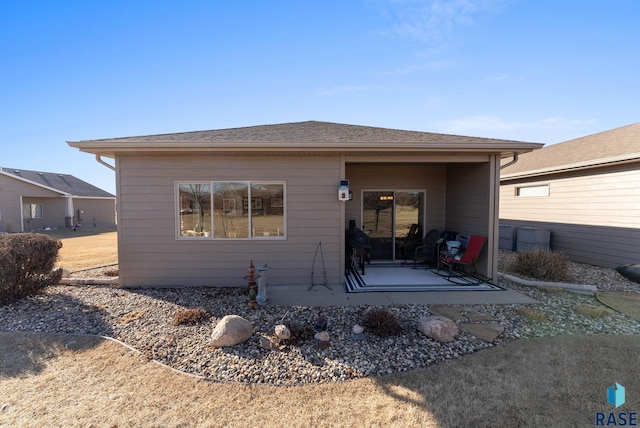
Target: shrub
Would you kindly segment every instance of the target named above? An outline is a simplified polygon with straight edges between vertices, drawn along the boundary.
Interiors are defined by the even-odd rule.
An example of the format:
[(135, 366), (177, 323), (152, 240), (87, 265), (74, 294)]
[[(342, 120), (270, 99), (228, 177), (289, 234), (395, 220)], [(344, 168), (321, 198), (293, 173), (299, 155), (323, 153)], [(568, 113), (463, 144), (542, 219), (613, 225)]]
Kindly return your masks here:
[(288, 326), (291, 333), (290, 340), (289, 338), (289, 343), (294, 344), (298, 344), (303, 342), (308, 338), (312, 337), (313, 330), (309, 327), (296, 322), (291, 322)]
[(177, 326), (178, 325), (194, 325), (202, 322), (210, 318), (210, 314), (205, 309), (201, 308), (195, 308), (182, 311), (178, 313), (174, 316), (172, 324)]
[(38, 293), (47, 286), (58, 284), (62, 276), (62, 269), (53, 270), (58, 257), (58, 251), (63, 246), (61, 242), (46, 235), (27, 233), (19, 233), (15, 234), (0, 234), (0, 303), (5, 303), (19, 299), (26, 296)]
[(104, 272), (104, 275), (108, 277), (115, 277), (119, 276), (119, 269), (117, 268), (111, 268), (113, 269), (109, 269)]
[(402, 333), (402, 328), (393, 313), (385, 309), (371, 309), (364, 313), (360, 323), (366, 330), (380, 337), (385, 337), (396, 336)]
[(518, 253), (512, 269), (517, 273), (527, 277), (545, 281), (559, 282), (572, 280), (569, 270), (569, 265), (565, 255), (563, 253), (539, 249), (533, 251), (524, 253)]

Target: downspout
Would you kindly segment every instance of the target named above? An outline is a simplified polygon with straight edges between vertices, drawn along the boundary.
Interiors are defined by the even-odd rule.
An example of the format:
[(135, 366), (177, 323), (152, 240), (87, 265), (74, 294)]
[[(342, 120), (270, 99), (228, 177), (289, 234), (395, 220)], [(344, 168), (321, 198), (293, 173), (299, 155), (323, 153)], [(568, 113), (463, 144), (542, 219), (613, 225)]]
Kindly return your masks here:
[(95, 157), (97, 162), (101, 164), (114, 171), (116, 171), (115, 167), (104, 161), (99, 154), (95, 154), (97, 155)]
[(520, 156), (516, 153), (514, 153), (513, 158), (512, 160), (505, 164), (500, 166), (500, 170), (501, 170), (509, 166), (515, 164), (518, 160), (518, 156)]

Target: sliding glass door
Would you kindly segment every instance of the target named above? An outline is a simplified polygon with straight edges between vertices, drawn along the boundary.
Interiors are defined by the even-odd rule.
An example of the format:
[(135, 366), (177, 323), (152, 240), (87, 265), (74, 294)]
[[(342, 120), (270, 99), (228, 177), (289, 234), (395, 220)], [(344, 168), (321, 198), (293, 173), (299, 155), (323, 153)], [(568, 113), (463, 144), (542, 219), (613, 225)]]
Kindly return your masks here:
[(405, 190), (365, 190), (362, 194), (362, 230), (369, 235), (372, 247), (371, 260), (387, 260), (394, 261), (400, 257), (398, 248), (404, 238), (411, 232), (416, 233), (421, 237), (424, 233), (425, 191)]

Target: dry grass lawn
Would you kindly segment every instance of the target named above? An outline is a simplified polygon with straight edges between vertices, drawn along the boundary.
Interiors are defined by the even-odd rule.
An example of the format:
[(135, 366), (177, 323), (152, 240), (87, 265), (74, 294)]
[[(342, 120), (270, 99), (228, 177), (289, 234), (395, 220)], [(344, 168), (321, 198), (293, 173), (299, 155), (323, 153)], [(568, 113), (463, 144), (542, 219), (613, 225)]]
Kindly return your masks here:
[[(640, 410), (640, 336), (577, 336), (518, 341), (424, 369), (384, 377), (363, 379), (338, 384), (283, 387), (213, 383), (196, 379), (146, 360), (137, 353), (115, 342), (94, 337), (0, 332), (0, 426), (131, 427), (249, 427), (253, 426), (312, 427), (487, 427), (593, 426), (595, 412), (627, 412)], [(81, 233), (66, 232), (71, 236), (55, 236), (63, 242), (59, 264), (72, 271), (117, 263), (115, 231), (86, 236)], [(617, 409), (607, 404), (607, 388), (617, 382), (626, 387), (627, 403)]]
[[(139, 354), (114, 342), (97, 338), (31, 333), (0, 333), (0, 426), (191, 427), (195, 426), (228, 427), (272, 426), (305, 427), (341, 426), (350, 427), (488, 427), (593, 426), (595, 411), (637, 411), (640, 407), (640, 365), (637, 356), (640, 352), (640, 336), (593, 336), (549, 338), (516, 342), (432, 367), (398, 375), (352, 381), (340, 384), (284, 387), (228, 384), (218, 384), (192, 378), (143, 359)], [(616, 381), (627, 388), (627, 403), (616, 410), (606, 403), (606, 389)]]
[(88, 228), (79, 228), (74, 231), (68, 229), (62, 230), (49, 231), (45, 233), (54, 238), (59, 239), (62, 243), (62, 247), (59, 252), (59, 256), (57, 266), (62, 267), (72, 272), (93, 268), (117, 264), (118, 262), (117, 249), (117, 233), (111, 230)]

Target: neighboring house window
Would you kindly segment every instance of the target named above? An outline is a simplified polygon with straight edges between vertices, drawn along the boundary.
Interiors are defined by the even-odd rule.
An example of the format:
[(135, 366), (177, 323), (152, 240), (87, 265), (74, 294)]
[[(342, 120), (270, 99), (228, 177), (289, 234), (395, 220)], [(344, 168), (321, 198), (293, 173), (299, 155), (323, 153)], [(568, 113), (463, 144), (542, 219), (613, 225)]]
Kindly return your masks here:
[(23, 203), (23, 217), (26, 219), (39, 219), (43, 218), (43, 205), (36, 203)]
[(544, 185), (521, 186), (516, 187), (516, 197), (542, 197), (549, 196), (549, 184), (542, 184)]
[(268, 239), (285, 237), (285, 185), (281, 182), (197, 182), (193, 183), (178, 183), (179, 237), (196, 237), (220, 239)]

